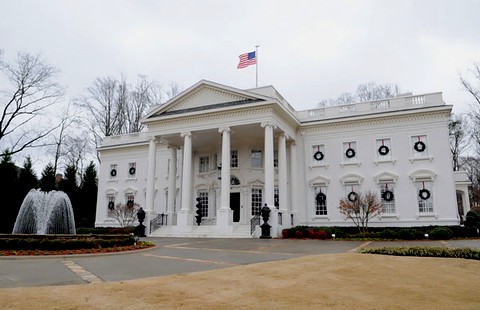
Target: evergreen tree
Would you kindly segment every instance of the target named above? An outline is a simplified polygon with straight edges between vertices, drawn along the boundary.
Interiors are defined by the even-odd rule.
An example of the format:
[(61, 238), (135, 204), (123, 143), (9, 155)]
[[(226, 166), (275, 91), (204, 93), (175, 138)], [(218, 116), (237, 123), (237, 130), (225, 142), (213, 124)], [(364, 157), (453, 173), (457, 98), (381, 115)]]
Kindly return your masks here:
[(18, 181), (19, 195), (23, 202), (23, 199), (30, 190), (38, 188), (38, 179), (34, 171), (33, 172), (32, 164), (30, 156), (28, 156), (25, 160), (23, 165), (23, 169), (20, 170), (19, 177)]
[(98, 182), (96, 169), (94, 164), (92, 161), (85, 170), (82, 177), (82, 184), (80, 192), (82, 211), (83, 218), (80, 221), (81, 225), (87, 227), (93, 227), (95, 222), (96, 210), (97, 195), (98, 189)]
[(2, 201), (0, 205), (2, 216), (0, 216), (0, 232), (5, 233), (11, 233), (14, 225), (19, 208), (17, 198), (18, 197), (16, 184), (18, 176), (18, 172), (17, 168), (12, 161), (8, 149), (1, 155), (0, 168), (0, 197), (2, 197)]
[(63, 179), (59, 185), (59, 190), (65, 192), (69, 198), (73, 208), (76, 225), (76, 227), (79, 227), (79, 223), (83, 216), (81, 206), (79, 203), (79, 187), (77, 184), (76, 176), (77, 174), (76, 167), (73, 165), (68, 165), (65, 170)]
[(51, 191), (56, 189), (55, 178), (55, 173), (53, 165), (49, 162), (42, 172), (42, 175), (40, 181), (40, 188), (41, 190), (46, 192)]

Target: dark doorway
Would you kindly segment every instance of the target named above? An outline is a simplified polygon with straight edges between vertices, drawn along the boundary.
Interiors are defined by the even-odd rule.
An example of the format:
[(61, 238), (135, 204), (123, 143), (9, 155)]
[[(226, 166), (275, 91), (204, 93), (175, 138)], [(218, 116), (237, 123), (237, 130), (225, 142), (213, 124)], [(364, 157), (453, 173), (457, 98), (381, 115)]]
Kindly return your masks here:
[(230, 207), (232, 211), (233, 209), (233, 222), (239, 222), (240, 220), (240, 193), (230, 193)]

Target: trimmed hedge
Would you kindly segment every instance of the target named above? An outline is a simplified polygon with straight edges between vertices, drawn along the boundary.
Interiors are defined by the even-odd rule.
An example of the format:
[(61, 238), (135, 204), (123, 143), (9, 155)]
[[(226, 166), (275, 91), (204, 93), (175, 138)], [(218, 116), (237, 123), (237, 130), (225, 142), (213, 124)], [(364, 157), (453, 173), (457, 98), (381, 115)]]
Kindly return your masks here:
[(397, 227), (371, 227), (365, 235), (359, 233), (358, 228), (350, 226), (346, 227), (323, 227), (301, 226), (297, 226), (282, 230), (282, 238), (309, 238), (313, 236), (311, 232), (309, 237), (309, 230), (314, 232), (323, 231), (327, 234), (326, 239), (332, 238), (332, 234), (335, 234), (335, 238), (363, 239), (365, 238), (391, 240), (420, 240), (425, 239), (425, 234), (429, 234), (429, 239), (437, 240), (444, 239), (442, 240), (450, 239), (454, 237), (461, 238), (478, 237), (478, 233), (476, 227), (450, 226), (427, 226), (407, 228)]
[(364, 248), (359, 251), (360, 253), (369, 254), (380, 254), (384, 255), (405, 256), (428, 257), (458, 258), (480, 260), (480, 250), (476, 249), (466, 248), (459, 248), (431, 247), (384, 247), (380, 248)]
[(118, 234), (127, 234), (134, 233), (135, 231), (135, 227), (123, 227), (125, 228), (117, 227), (105, 227), (89, 228), (81, 227), (76, 229), (76, 233), (77, 235), (84, 234), (107, 235)]
[(103, 248), (125, 246), (133, 245), (135, 243), (135, 239), (132, 235), (96, 236), (75, 236), (66, 238), (62, 236), (57, 238), (50, 236), (33, 237), (27, 236), (20, 236), (2, 236), (0, 239), (0, 249), (7, 250), (69, 250), (80, 249)]

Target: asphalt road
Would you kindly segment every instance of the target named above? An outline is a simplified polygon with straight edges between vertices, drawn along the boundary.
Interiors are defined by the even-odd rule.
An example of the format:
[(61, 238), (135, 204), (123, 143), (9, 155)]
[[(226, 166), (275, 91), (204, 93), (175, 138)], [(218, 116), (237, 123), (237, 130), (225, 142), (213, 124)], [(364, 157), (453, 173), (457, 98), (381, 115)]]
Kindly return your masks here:
[(405, 242), (384, 242), (299, 240), (287, 239), (213, 239), (187, 238), (143, 238), (156, 244), (155, 248), (142, 251), (95, 255), (88, 255), (44, 257), (0, 257), (0, 288), (27, 287), (51, 285), (63, 285), (118, 281), (217, 269), (269, 261), (282, 260), (310, 255), (341, 253), (351, 252), (362, 246), (367, 247), (400, 246), (409, 245), (480, 248), (480, 240), (419, 241)]

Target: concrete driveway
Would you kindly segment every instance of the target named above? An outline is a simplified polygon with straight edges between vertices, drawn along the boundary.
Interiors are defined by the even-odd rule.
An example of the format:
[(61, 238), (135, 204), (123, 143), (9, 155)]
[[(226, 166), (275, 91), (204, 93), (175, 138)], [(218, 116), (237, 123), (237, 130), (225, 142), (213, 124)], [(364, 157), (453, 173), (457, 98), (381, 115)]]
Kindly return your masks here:
[(353, 251), (362, 246), (370, 247), (411, 245), (480, 248), (480, 240), (468, 240), (393, 242), (333, 241), (278, 239), (211, 239), (189, 238), (143, 238), (152, 242), (158, 246), (144, 251), (84, 256), (26, 257), (0, 257), (0, 288), (25, 287), (53, 285), (62, 285), (130, 280), (134, 279), (217, 269), (269, 261), (282, 260), (309, 255), (344, 253)]

